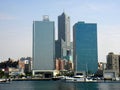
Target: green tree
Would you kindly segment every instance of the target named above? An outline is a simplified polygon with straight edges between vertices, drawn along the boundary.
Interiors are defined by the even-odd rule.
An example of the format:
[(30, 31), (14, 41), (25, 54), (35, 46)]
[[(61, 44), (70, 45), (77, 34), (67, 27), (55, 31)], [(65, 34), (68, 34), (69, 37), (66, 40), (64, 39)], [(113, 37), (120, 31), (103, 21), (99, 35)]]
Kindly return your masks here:
[(0, 77), (1, 79), (4, 75), (4, 73), (1, 69), (0, 71)]

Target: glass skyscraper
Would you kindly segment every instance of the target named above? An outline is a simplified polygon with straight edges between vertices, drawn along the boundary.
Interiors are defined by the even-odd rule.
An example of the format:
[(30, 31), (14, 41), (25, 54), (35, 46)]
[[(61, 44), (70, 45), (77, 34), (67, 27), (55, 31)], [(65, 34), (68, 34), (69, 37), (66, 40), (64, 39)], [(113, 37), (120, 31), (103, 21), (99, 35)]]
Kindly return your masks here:
[(70, 17), (68, 16), (63, 12), (62, 15), (58, 16), (58, 40), (62, 40), (61, 39), (65, 42), (66, 42), (66, 45), (69, 46), (70, 46)]
[(75, 66), (74, 64), (75, 71), (84, 71), (90, 73), (95, 73), (97, 71), (98, 67), (98, 57), (97, 42), (97, 24), (95, 23), (91, 23), (80, 22), (76, 23), (73, 27), (73, 48), (74, 58), (74, 62)]
[(56, 58), (62, 58), (62, 59), (68, 55), (68, 53), (70, 53), (71, 46), (70, 39), (70, 17), (68, 16), (63, 12), (59, 17), (58, 15), (58, 40), (56, 42)]
[(48, 21), (50, 20), (46, 17), (45, 16), (43, 21), (34, 21), (33, 24), (33, 70), (54, 70), (54, 66), (55, 54), (55, 41), (54, 30), (55, 32), (54, 22), (50, 21)]

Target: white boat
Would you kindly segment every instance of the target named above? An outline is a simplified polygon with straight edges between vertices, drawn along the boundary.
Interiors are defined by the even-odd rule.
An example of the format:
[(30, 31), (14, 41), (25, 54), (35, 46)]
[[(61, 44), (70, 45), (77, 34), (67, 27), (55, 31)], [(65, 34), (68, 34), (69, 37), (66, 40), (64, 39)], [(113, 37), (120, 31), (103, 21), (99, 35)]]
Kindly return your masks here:
[(73, 77), (66, 77), (65, 80), (67, 82), (92, 82), (94, 81), (90, 78), (87, 78), (83, 76), (79, 75), (77, 75)]
[(74, 77), (74, 81), (77, 82), (85, 82), (85, 77), (82, 75), (75, 75)]
[(65, 79), (65, 76), (55, 76), (57, 77), (52, 77), (52, 80), (57, 81), (55, 80), (60, 80)]
[(6, 82), (8, 80), (4, 79), (0, 79), (0, 82)]
[(68, 82), (73, 82), (74, 81), (74, 77), (65, 77), (65, 81)]
[(65, 80), (67, 82), (85, 82), (85, 77), (84, 77), (80, 75), (76, 75), (73, 77), (66, 77)]
[(0, 79), (0, 83), (10, 83), (12, 81), (9, 79)]
[(86, 77), (86, 82), (94, 82), (93, 79), (88, 77), (87, 79)]

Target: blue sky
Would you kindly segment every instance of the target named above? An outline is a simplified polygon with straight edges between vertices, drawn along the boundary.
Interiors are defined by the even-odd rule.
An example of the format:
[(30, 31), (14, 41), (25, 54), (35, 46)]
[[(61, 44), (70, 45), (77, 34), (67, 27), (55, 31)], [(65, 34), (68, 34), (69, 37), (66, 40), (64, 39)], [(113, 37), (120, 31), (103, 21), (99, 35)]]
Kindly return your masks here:
[(33, 20), (42, 20), (42, 16), (45, 15), (49, 15), (50, 20), (55, 22), (56, 32), (57, 30), (57, 17), (64, 11), (69, 17), (70, 15), (71, 23), (71, 32), (72, 30), (72, 26), (79, 21), (84, 21), (88, 23), (97, 23), (98, 31), (98, 57), (99, 61), (106, 61), (106, 56), (109, 52), (113, 52), (116, 54), (120, 54), (120, 48), (119, 50), (120, 42), (120, 9), (119, 11), (120, 6), (120, 0), (0, 0), (0, 60), (5, 60), (10, 57), (14, 59), (18, 59), (22, 57), (32, 56), (32, 26)]

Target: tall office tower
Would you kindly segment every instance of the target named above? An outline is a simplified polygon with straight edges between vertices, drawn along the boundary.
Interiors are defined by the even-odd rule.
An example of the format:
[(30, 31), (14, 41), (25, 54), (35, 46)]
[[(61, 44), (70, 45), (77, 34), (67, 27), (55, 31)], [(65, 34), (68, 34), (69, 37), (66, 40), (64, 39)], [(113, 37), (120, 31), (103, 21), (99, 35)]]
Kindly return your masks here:
[(92, 23), (79, 22), (77, 23), (73, 26), (73, 50), (74, 56), (73, 54), (74, 60), (73, 58), (75, 66), (75, 68), (74, 66), (75, 71), (85, 71), (89, 73), (95, 73), (97, 71), (98, 67), (98, 58), (97, 43), (97, 24), (93, 23)]
[(70, 46), (70, 17), (68, 16), (63, 12), (62, 15), (58, 16), (58, 40), (62, 40), (61, 39), (65, 42), (66, 42), (66, 45), (69, 46)]
[(56, 42), (56, 58), (63, 58), (69, 56), (71, 51), (70, 52), (71, 47), (70, 42), (70, 17), (68, 16), (63, 12), (62, 15), (58, 16), (58, 40)]
[(49, 17), (48, 16), (44, 16), (43, 21), (34, 21), (33, 24), (33, 73), (35, 73), (38, 69), (38, 71), (41, 70), (54, 70), (54, 66), (55, 54), (55, 41), (54, 32), (55, 30), (54, 23), (53, 21), (49, 21)]

